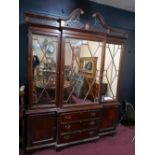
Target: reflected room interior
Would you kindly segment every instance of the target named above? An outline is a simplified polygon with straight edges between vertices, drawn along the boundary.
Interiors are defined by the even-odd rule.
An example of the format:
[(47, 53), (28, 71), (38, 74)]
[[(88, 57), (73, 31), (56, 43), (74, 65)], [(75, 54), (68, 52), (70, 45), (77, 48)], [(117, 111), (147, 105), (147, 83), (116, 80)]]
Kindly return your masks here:
[[(106, 44), (106, 54), (105, 52), (106, 58), (105, 65), (103, 73), (101, 73), (101, 65), (102, 60), (101, 60), (104, 43), (105, 42), (99, 42), (87, 40), (70, 39), (66, 39), (65, 44), (65, 59), (64, 74), (65, 72), (64, 79), (64, 100), (65, 104), (77, 104), (98, 103), (99, 101), (99, 93), (100, 89), (99, 87), (101, 83), (101, 101), (107, 100), (111, 101), (116, 99), (117, 83), (118, 79), (119, 63), (121, 48), (121, 46), (112, 44)], [(102, 79), (100, 78), (100, 74), (102, 74)]]
[[(102, 60), (101, 59), (104, 46), (105, 42), (99, 42), (95, 41), (74, 39), (67, 38), (65, 41), (65, 48), (64, 81), (64, 104), (78, 104), (99, 103), (99, 94), (101, 91), (101, 102), (115, 100), (117, 95), (117, 85), (118, 81), (119, 65), (121, 50), (121, 45), (111, 44), (106, 43), (105, 57), (104, 68), (102, 73), (101, 70), (101, 65)], [(41, 104), (50, 102), (54, 102), (55, 98), (56, 78), (56, 64), (57, 42), (57, 38), (37, 35), (33, 35), (33, 97), (33, 102), (37, 104)]]
[(33, 52), (33, 103), (39, 104), (50, 103), (54, 103), (55, 99), (56, 79), (56, 56), (58, 45), (58, 41), (56, 37), (51, 37), (39, 35), (33, 35), (33, 42), (32, 46)]

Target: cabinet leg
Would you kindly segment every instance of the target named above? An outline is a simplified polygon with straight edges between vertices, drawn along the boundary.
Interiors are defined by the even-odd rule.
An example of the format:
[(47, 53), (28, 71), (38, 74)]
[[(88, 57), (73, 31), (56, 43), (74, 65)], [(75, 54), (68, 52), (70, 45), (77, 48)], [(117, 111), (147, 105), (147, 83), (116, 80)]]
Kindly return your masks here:
[(63, 147), (55, 147), (55, 151), (57, 152), (61, 152), (59, 151), (63, 150)]
[(25, 155), (33, 155), (33, 152), (35, 151), (26, 151)]

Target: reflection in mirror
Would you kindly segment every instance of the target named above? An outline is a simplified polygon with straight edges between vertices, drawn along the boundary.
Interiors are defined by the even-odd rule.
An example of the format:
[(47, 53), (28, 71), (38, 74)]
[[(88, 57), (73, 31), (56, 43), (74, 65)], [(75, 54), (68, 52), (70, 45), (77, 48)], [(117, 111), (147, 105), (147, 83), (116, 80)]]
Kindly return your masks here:
[(118, 78), (119, 70), (120, 57), (121, 55), (122, 47), (121, 45), (113, 44), (106, 44), (105, 59), (104, 69), (102, 82), (101, 89), (101, 101), (114, 100), (116, 99), (117, 93)]
[(32, 45), (33, 59), (33, 103), (38, 104), (48, 104), (52, 102), (53, 103), (55, 99), (56, 78), (56, 57), (58, 41), (57, 38), (53, 37), (44, 36), (40, 35), (33, 35), (32, 39), (33, 39)]
[(70, 39), (66, 39), (65, 42), (65, 55), (64, 74), (65, 72), (64, 79), (64, 100), (65, 104), (79, 104), (90, 103), (94, 103), (98, 102), (99, 92), (99, 80), (100, 72), (101, 60), (101, 56), (103, 44), (103, 42), (98, 42), (86, 40)]

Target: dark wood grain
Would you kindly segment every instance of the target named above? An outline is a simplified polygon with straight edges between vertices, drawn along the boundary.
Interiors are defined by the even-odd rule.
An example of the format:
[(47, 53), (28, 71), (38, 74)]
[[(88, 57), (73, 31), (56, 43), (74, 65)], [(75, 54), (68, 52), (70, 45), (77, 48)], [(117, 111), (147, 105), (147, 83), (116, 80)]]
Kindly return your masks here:
[(102, 110), (101, 108), (101, 113), (100, 128), (100, 133), (101, 133), (108, 130), (115, 130), (116, 126), (118, 122), (118, 108), (119, 104), (115, 103), (112, 105), (110, 105), (105, 107), (103, 106)]
[[(125, 49), (125, 41), (127, 37), (125, 32), (123, 31), (116, 32), (116, 30), (111, 29), (104, 20), (100, 13), (95, 13), (93, 17), (97, 18), (100, 22), (105, 30), (100, 32), (95, 30), (96, 29), (91, 30), (91, 25), (87, 25), (90, 28), (86, 29), (86, 23), (84, 27), (78, 28), (69, 25), (69, 20), (76, 20), (76, 17), (84, 13), (82, 9), (75, 9), (68, 17), (64, 18), (58, 18), (47, 16), (35, 14), (25, 13), (25, 21), (28, 27), (28, 96), (26, 96), (28, 99), (28, 103), (26, 103), (25, 116), (26, 114), (25, 124), (26, 128), (26, 151), (32, 151), (41, 148), (49, 147), (53, 146), (60, 147), (66, 146), (82, 142), (93, 140), (99, 138), (99, 135), (104, 135), (111, 134), (116, 132), (116, 127), (118, 120), (118, 110), (119, 104), (117, 100), (119, 97), (119, 92), (122, 68), (123, 56)], [(98, 103), (76, 104), (64, 104), (64, 78), (65, 46), (65, 42), (67, 38), (86, 40), (94, 41), (98, 41), (103, 43), (101, 58), (99, 82), (98, 84), (94, 84), (92, 91), (94, 96), (97, 97), (98, 95)], [(32, 84), (33, 80), (32, 61), (32, 35), (34, 34), (48, 36), (55, 36), (58, 40), (58, 51), (56, 55), (56, 59), (57, 63), (56, 68), (56, 83), (55, 100), (53, 105), (51, 102), (41, 105), (35, 105), (32, 101), (32, 95), (33, 89)], [(111, 101), (101, 102), (102, 82), (105, 58), (106, 43), (109, 43), (122, 45), (121, 58), (119, 66), (120, 68), (118, 77), (117, 96), (116, 100)], [(89, 94), (90, 99), (93, 94)]]
[(48, 143), (51, 143), (55, 141), (56, 139), (56, 115), (49, 113), (41, 113), (37, 114), (32, 114), (27, 116), (27, 131), (28, 129), (27, 142), (28, 146), (37, 145)]

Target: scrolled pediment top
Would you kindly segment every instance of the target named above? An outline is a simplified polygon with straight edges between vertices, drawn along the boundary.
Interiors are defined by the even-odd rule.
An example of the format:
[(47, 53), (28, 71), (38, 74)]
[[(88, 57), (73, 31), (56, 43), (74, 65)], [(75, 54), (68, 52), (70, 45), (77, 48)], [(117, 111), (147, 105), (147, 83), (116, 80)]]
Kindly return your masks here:
[(73, 19), (80, 16), (80, 15), (84, 14), (84, 11), (82, 9), (78, 8), (76, 9), (72, 12), (71, 13), (68, 17), (61, 19), (65, 21)]
[(102, 13), (97, 12), (95, 13), (93, 13), (92, 17), (96, 19), (94, 20), (99, 20), (99, 21), (106, 30), (107, 28), (107, 31), (109, 31), (109, 27), (105, 21), (104, 17), (100, 14)]

